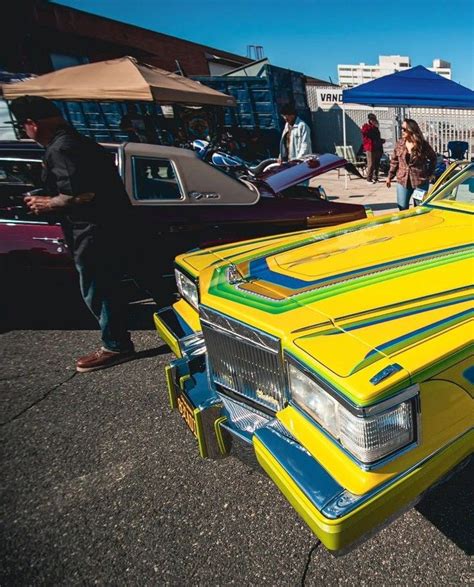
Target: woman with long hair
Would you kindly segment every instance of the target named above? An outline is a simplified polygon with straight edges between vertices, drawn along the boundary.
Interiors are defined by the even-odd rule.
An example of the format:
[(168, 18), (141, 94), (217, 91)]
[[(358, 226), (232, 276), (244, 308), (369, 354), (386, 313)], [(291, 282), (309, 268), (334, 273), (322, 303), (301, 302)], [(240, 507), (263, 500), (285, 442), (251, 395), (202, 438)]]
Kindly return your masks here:
[(429, 186), (429, 181), (435, 170), (437, 155), (425, 139), (417, 123), (412, 119), (404, 119), (402, 126), (402, 137), (396, 144), (391, 159), (390, 168), (386, 184), (390, 189), (392, 180), (396, 174), (397, 182), (397, 202), (400, 210), (404, 210), (409, 208), (410, 199), (415, 189), (428, 190)]

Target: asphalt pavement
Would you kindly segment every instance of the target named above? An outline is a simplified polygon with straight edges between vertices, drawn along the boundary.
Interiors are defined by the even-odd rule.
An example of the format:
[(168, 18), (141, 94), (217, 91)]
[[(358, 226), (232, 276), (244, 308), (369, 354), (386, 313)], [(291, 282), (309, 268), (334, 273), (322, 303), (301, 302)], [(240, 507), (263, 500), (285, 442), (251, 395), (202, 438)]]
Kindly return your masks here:
[(139, 353), (136, 360), (110, 369), (86, 374), (75, 374), (74, 359), (96, 348), (99, 336), (90, 320), (64, 328), (35, 306), (18, 321), (11, 319), (0, 337), (1, 364), (2, 536), (1, 585), (65, 584), (190, 585), (449, 585), (474, 583), (470, 556), (473, 552), (472, 467), (463, 470), (370, 540), (344, 556), (336, 558), (323, 548), (265, 474), (232, 457), (217, 462), (200, 459), (195, 441), (178, 414), (169, 409), (163, 367), (172, 357), (151, 327), (151, 304), (133, 305), (134, 339)]

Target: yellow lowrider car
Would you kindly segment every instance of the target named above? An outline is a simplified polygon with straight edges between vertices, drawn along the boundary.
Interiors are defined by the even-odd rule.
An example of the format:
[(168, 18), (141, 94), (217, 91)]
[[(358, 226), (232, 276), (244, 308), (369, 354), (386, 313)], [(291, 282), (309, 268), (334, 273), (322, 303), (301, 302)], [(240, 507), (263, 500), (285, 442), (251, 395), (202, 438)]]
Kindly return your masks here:
[(176, 279), (182, 298), (172, 307), (155, 314), (156, 328), (178, 357), (166, 369), (170, 400), (195, 434), (202, 457), (218, 458), (242, 449), (253, 452), (261, 466), (326, 547), (332, 551), (343, 551), (415, 503), (427, 490), (467, 462), (472, 453), (474, 369), (473, 346), (473, 258), (474, 166), (471, 162), (435, 190), (421, 206), (400, 213), (363, 220), (335, 228), (301, 232), (187, 253), (177, 258)]

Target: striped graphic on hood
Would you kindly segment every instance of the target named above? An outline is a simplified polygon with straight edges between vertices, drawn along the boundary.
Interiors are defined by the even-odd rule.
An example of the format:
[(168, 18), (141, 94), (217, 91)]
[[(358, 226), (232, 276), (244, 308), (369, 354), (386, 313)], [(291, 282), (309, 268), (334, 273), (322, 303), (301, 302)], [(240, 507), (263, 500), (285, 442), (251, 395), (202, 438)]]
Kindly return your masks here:
[(319, 300), (339, 295), (388, 280), (461, 261), (472, 256), (474, 249), (474, 244), (467, 244), (394, 260), (345, 272), (314, 280), (307, 281), (282, 274), (269, 268), (265, 258), (249, 262), (249, 272), (242, 283), (228, 284), (227, 273), (228, 266), (219, 267), (214, 272), (209, 290), (211, 294), (275, 314), (286, 312), (304, 304), (310, 304)]

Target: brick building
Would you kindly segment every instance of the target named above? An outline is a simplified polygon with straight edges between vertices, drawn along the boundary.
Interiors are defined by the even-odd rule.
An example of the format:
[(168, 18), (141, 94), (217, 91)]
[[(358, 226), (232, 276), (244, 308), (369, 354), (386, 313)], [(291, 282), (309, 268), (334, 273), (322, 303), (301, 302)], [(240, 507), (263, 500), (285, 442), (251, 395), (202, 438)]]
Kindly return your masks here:
[(140, 60), (169, 71), (178, 70), (177, 60), (185, 75), (217, 75), (251, 62), (248, 58), (160, 33), (152, 31), (43, 0), (16, 0), (9, 4), (9, 16), (4, 21), (0, 43), (0, 68), (12, 72), (26, 72), (40, 74), (64, 67), (130, 55)]

